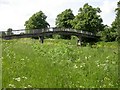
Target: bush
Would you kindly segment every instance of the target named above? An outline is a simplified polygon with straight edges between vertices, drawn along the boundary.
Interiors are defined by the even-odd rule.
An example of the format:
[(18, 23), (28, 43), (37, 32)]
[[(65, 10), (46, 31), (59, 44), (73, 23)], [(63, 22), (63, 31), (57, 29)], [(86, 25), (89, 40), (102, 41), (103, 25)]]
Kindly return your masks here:
[(54, 36), (53, 34), (53, 38), (56, 39), (60, 39), (60, 35), (55, 34)]
[(62, 39), (66, 39), (70, 40), (71, 39), (71, 35), (60, 35), (61, 40)]

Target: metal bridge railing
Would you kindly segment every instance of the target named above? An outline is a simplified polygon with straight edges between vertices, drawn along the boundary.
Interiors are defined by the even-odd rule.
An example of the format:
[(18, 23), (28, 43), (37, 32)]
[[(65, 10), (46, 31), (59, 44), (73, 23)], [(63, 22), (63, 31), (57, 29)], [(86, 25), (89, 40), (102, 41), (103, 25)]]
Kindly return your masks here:
[(68, 31), (80, 33), (90, 35), (96, 35), (90, 32), (79, 30), (77, 30), (69, 28), (63, 29), (65, 28), (47, 28), (45, 29), (34, 29), (28, 30), (24, 29), (18, 30), (12, 30), (12, 32), (4, 31), (4, 32), (3, 34), (3, 30), (1, 33), (0, 31), (0, 36), (4, 34), (4, 35), (5, 36), (12, 35), (25, 34), (35, 34), (45, 32), (54, 31), (52, 32), (57, 31)]

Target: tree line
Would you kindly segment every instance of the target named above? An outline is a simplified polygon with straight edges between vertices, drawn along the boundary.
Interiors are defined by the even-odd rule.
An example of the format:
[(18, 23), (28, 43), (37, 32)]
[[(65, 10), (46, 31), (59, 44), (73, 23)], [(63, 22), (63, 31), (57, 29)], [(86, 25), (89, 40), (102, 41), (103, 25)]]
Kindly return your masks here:
[[(78, 13), (76, 16), (74, 15), (72, 10), (71, 9), (67, 9), (62, 12), (61, 13), (57, 15), (55, 22), (56, 28), (71, 28), (73, 29), (86, 31), (94, 33), (101, 36), (101, 40), (104, 41), (114, 41), (118, 40), (119, 37), (118, 32), (120, 32), (120, 31), (117, 30), (119, 30), (120, 20), (120, 0), (117, 4), (117, 7), (115, 11), (116, 13), (116, 17), (114, 21), (112, 22), (111, 26), (104, 25), (103, 22), (103, 21), (100, 15), (99, 14), (101, 11), (99, 7), (95, 8), (88, 4), (89, 3), (84, 4), (82, 8), (79, 8)], [(24, 25), (26, 30), (34, 29), (49, 28), (50, 26), (48, 22), (46, 20), (47, 16), (41, 11), (38, 12), (34, 14), (26, 21)], [(12, 28), (8, 29), (8, 34), (13, 34), (9, 32), (11, 32), (11, 29)]]

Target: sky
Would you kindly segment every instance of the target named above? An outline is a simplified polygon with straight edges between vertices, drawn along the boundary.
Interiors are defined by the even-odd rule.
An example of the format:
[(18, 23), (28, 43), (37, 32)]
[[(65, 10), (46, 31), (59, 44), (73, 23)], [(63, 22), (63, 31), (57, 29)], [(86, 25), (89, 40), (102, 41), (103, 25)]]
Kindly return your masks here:
[(59, 14), (66, 9), (72, 9), (74, 15), (77, 15), (79, 8), (83, 7), (84, 4), (87, 3), (92, 6), (96, 8), (98, 7), (100, 8), (102, 12), (100, 13), (101, 17), (103, 20), (103, 24), (106, 24), (110, 26), (111, 24), (114, 20), (116, 16), (115, 9), (117, 6), (117, 2), (120, 0), (0, 0), (0, 31), (6, 31), (8, 28), (12, 28), (13, 30), (24, 29), (25, 27), (24, 25), (27, 20), (35, 13), (41, 10), (47, 17), (47, 21), (50, 25), (51, 27), (55, 27), (55, 20), (58, 14)]

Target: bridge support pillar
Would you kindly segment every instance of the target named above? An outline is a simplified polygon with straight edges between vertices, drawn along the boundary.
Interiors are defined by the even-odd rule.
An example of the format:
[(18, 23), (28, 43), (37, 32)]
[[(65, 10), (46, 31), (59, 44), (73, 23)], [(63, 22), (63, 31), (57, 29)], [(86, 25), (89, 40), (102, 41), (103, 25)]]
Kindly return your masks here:
[(77, 44), (77, 46), (82, 46), (82, 37), (78, 37)]
[(39, 36), (39, 40), (41, 44), (42, 43), (43, 45), (44, 41), (44, 36)]

